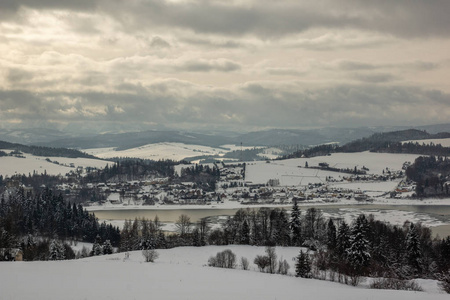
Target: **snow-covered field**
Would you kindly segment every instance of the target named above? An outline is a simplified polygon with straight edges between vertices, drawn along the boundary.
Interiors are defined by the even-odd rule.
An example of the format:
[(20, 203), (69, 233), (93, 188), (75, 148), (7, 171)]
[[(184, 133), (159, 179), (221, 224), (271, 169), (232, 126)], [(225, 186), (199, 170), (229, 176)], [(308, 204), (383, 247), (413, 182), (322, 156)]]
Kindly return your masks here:
[(447, 138), (443, 139), (434, 139), (416, 140), (404, 141), (403, 143), (413, 142), (414, 143), (419, 143), (420, 145), (425, 144), (427, 145), (431, 143), (434, 143), (435, 145), (440, 144), (444, 147), (450, 147), (450, 138)]
[[(347, 174), (320, 170), (308, 168), (304, 168), (307, 161), (309, 167), (317, 166), (321, 163), (328, 163), (330, 167), (339, 168), (343, 169), (348, 168), (352, 169), (356, 166), (360, 170), (363, 166), (369, 169), (368, 174), (381, 174), (387, 167), (390, 170), (402, 170), (403, 163), (408, 162), (413, 162), (420, 155), (406, 154), (372, 153), (367, 151), (358, 153), (335, 153), (328, 156), (321, 156), (310, 158), (303, 158), (273, 161), (269, 163), (262, 161), (247, 163), (246, 170), (246, 180), (255, 183), (263, 184), (267, 183), (269, 179), (279, 179), (282, 186), (303, 185), (310, 183), (316, 183), (325, 182), (325, 177), (330, 176), (337, 178), (340, 176), (346, 176)], [(378, 185), (377, 189), (381, 188)]]
[[(309, 299), (326, 300), (335, 299), (358, 300), (362, 299), (405, 300), (431, 300), (448, 299), (448, 295), (441, 292), (434, 280), (417, 280), (418, 284), (423, 288), (425, 292), (417, 292), (367, 289), (368, 280), (357, 287), (332, 282), (261, 273), (255, 270), (253, 259), (258, 254), (264, 254), (264, 247), (240, 246), (210, 246), (201, 248), (185, 247), (166, 250), (157, 250), (160, 256), (155, 263), (145, 263), (140, 251), (130, 252), (130, 258), (125, 260), (123, 253), (71, 261), (41, 262), (0, 262), (0, 296), (2, 300), (77, 299), (92, 299), (96, 300), (111, 299), (193, 299), (201, 300), (238, 299), (254, 300), (275, 299)], [(241, 257), (247, 258), (252, 269), (247, 271), (236, 269), (219, 269), (205, 266), (209, 257), (225, 249), (230, 249), (236, 254), (238, 263)], [(290, 273), (294, 272), (294, 262), (292, 258), (298, 255), (299, 248), (288, 248), (276, 247), (278, 258), (286, 259), (291, 266)]]
[(135, 148), (125, 150), (117, 151), (113, 148), (102, 148), (84, 149), (83, 151), (95, 156), (106, 159), (116, 157), (132, 157), (144, 159), (160, 160), (167, 159), (175, 160), (177, 161), (186, 158), (207, 155), (222, 155), (229, 151), (226, 149), (231, 149), (235, 150), (237, 146), (224, 145), (222, 148), (214, 148), (206, 146), (196, 145), (191, 145), (180, 143), (156, 143), (154, 144), (150, 144)]
[[(4, 157), (0, 157), (0, 175), (6, 176), (11, 176), (17, 174), (33, 174), (34, 170), (37, 174), (46, 173), (50, 175), (57, 175), (59, 174), (64, 175), (72, 170), (76, 170), (77, 167), (88, 167), (103, 168), (108, 164), (112, 164), (109, 161), (93, 159), (83, 158), (48, 157), (36, 156), (25, 153), (22, 155), (26, 158), (13, 157), (9, 156)], [(47, 162), (47, 158), (53, 162)], [(54, 163), (56, 160), (59, 164)], [(70, 167), (72, 163), (74, 167)]]

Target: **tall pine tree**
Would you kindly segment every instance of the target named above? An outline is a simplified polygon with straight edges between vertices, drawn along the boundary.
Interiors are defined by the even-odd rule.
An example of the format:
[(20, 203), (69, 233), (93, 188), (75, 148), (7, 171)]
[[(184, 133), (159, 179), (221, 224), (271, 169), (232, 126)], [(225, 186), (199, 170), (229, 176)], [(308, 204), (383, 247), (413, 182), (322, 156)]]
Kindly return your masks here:
[(301, 227), (302, 229), (301, 218), (301, 212), (299, 208), (296, 200), (294, 200), (294, 202), (291, 213), (290, 227), (291, 231), (292, 237), (291, 241), (293, 246), (301, 246), (303, 242)]
[(309, 278), (311, 277), (311, 263), (309, 257), (309, 255), (301, 250), (297, 258), (297, 261), (295, 266), (296, 270), (296, 277)]

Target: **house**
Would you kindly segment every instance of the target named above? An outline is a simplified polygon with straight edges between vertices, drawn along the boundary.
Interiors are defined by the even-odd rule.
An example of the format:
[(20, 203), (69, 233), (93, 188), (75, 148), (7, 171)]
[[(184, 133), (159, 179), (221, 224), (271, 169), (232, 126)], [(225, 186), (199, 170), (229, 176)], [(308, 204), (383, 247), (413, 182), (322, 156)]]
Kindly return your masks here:
[(1, 260), (12, 261), (23, 261), (23, 251), (17, 248), (0, 248), (0, 254)]

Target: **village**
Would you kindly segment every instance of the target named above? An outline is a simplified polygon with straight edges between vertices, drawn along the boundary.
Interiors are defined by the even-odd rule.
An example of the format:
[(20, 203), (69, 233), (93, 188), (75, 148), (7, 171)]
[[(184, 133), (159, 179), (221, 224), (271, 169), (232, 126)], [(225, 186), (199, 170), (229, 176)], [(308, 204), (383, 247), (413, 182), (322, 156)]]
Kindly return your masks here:
[[(362, 169), (346, 172), (327, 172), (336, 176), (317, 177), (312, 180), (306, 180), (296, 185), (282, 185), (279, 178), (269, 179), (266, 183), (254, 182), (246, 178), (246, 163), (226, 164), (222, 163), (214, 165), (219, 168), (220, 176), (213, 189), (206, 190), (194, 181), (183, 181), (182, 177), (160, 177), (144, 178), (139, 180), (113, 181), (80, 184), (75, 182), (56, 185), (56, 190), (69, 199), (77, 195), (85, 195), (84, 199), (90, 199), (81, 204), (85, 206), (112, 206), (116, 207), (133, 206), (147, 206), (194, 205), (217, 206), (232, 202), (244, 205), (259, 205), (272, 204), (287, 205), (295, 202), (314, 203), (318, 202), (335, 203), (345, 200), (360, 202), (372, 202), (375, 197), (400, 198), (410, 196), (414, 191), (415, 187), (413, 183), (405, 180), (404, 171), (387, 171), (383, 174), (368, 174)], [(351, 183), (353, 187), (359, 183), (382, 183), (390, 182), (396, 185), (395, 189), (376, 194), (357, 188), (346, 188), (347, 184)], [(329, 170), (328, 164), (323, 163), (309, 169)], [(192, 165), (178, 165), (175, 172), (180, 174), (183, 169)]]

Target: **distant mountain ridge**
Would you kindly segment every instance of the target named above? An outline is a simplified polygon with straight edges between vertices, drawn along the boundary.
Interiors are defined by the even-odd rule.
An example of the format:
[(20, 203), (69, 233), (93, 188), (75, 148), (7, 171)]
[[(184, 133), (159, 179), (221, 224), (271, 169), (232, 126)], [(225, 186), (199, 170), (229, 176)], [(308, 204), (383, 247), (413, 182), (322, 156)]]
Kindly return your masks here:
[(3, 141), (0, 141), (0, 149), (5, 150), (11, 150), (18, 151), (30, 154), (37, 156), (48, 157), (57, 157), (80, 158), (88, 158), (97, 159), (97, 157), (88, 154), (74, 149), (61, 148), (57, 148), (38, 146), (29, 146), (16, 143), (11, 143)]
[[(123, 150), (138, 147), (149, 144), (171, 142), (216, 147), (229, 144), (248, 146), (268, 146), (293, 145), (311, 146), (329, 143), (337, 143), (341, 145), (379, 133), (400, 131), (411, 129), (406, 127), (376, 127), (342, 128), (329, 127), (314, 129), (274, 129), (250, 132), (241, 134), (223, 133), (188, 132), (179, 130), (152, 130), (137, 132), (100, 134), (96, 135), (78, 137), (71, 134), (56, 130), (38, 129), (22, 129), (12, 130), (0, 129), (0, 140), (31, 145), (57, 147), (82, 149), (114, 147)], [(424, 130), (432, 134), (445, 131), (450, 132), (450, 124), (446, 124), (412, 127), (419, 130)]]

